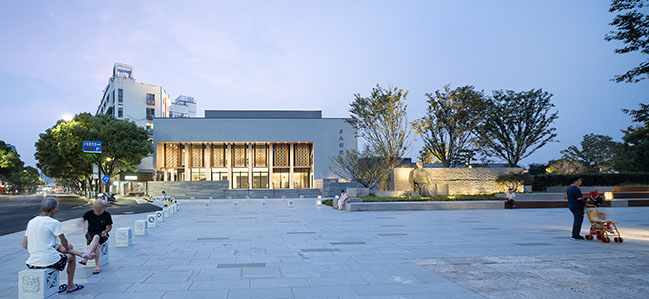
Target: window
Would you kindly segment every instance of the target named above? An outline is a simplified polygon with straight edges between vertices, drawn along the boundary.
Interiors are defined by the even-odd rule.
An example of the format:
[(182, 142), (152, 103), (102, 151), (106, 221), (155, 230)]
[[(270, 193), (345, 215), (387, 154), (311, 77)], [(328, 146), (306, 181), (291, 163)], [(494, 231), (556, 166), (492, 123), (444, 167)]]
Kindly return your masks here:
[(121, 105), (118, 105), (118, 118), (122, 118), (123, 116), (123, 105), (119, 104)]
[(206, 181), (206, 170), (203, 168), (192, 168), (191, 171), (191, 181)]
[(254, 167), (266, 167), (267, 165), (267, 146), (265, 145), (254, 145)]
[(274, 190), (275, 189), (280, 188), (289, 188), (289, 170), (287, 169), (273, 169), (272, 181)]
[(118, 89), (118, 103), (123, 103), (123, 89)]
[(155, 109), (153, 108), (146, 108), (146, 119), (149, 120), (153, 120), (153, 119), (155, 115)]
[(289, 165), (289, 145), (287, 144), (275, 144), (274, 147), (274, 152), (273, 156), (274, 160), (274, 166), (279, 167), (288, 167)]
[(112, 94), (113, 102), (115, 99), (115, 89), (114, 91), (113, 89)]
[(294, 168), (294, 173), (293, 180), (294, 188), (310, 188), (310, 169), (308, 168), (296, 168), (295, 170)]
[(146, 129), (151, 129), (152, 131), (153, 127), (153, 123), (146, 123)]
[(215, 181), (228, 181), (228, 172), (226, 171), (217, 171), (213, 170), (212, 173), (212, 180)]
[(201, 144), (191, 144), (191, 151), (190, 155), (192, 160), (191, 167), (204, 167), (204, 159), (205, 161), (204, 152), (204, 146)]
[(226, 162), (225, 157), (225, 149), (226, 149), (225, 145), (213, 145), (212, 150), (212, 166), (215, 167), (225, 167)]
[(232, 177), (233, 175), (233, 186), (231, 186), (235, 189), (247, 189), (248, 187), (248, 172), (233, 172)]
[(268, 172), (253, 172), (253, 187), (251, 188), (269, 188), (268, 182)]
[(297, 167), (310, 167), (311, 165), (311, 156), (310, 145), (308, 144), (295, 144), (294, 149), (294, 165)]
[(155, 94), (153, 94), (147, 93), (146, 96), (146, 101), (147, 105), (155, 105)]
[(247, 167), (247, 149), (245, 145), (235, 145), (233, 146), (232, 157), (233, 167)]

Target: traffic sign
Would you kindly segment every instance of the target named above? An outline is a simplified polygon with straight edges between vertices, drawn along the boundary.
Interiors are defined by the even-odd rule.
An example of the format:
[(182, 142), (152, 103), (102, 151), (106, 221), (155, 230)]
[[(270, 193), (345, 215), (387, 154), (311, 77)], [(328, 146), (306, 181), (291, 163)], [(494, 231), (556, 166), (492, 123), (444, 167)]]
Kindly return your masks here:
[(105, 183), (109, 183), (110, 181), (110, 177), (106, 175), (102, 177), (102, 181)]
[(100, 141), (88, 141), (84, 140), (83, 143), (83, 151), (89, 153), (102, 153), (102, 142)]

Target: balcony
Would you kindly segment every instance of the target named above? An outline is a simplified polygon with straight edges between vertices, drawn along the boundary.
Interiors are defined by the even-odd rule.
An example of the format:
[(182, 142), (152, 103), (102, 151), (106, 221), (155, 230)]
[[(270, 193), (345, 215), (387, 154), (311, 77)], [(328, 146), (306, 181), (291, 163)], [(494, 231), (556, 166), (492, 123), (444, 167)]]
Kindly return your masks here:
[(155, 105), (155, 99), (147, 99), (146, 102), (147, 105)]
[(154, 115), (152, 114), (147, 114), (146, 117), (147, 120), (152, 120), (154, 119)]

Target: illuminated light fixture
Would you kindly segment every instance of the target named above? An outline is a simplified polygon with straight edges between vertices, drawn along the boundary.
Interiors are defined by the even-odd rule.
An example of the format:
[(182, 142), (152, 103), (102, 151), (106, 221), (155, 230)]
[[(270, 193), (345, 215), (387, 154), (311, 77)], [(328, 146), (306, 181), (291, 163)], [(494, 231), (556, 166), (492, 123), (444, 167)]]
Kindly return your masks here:
[(137, 180), (137, 176), (125, 176), (125, 180), (129, 180), (133, 181)]
[(319, 201), (318, 199), (317, 204), (319, 207), (322, 203), (322, 201), (320, 200)]
[(106, 161), (110, 162), (112, 160), (109, 156), (108, 158), (107, 156)]
[(607, 201), (613, 200), (613, 192), (604, 192), (604, 193), (605, 200), (609, 200)]

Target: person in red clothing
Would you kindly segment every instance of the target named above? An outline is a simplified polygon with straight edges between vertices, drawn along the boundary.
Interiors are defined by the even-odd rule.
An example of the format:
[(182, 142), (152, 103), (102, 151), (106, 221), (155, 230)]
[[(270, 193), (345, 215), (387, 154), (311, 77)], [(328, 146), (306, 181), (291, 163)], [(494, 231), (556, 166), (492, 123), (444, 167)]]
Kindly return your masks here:
[(597, 206), (601, 206), (603, 204), (603, 200), (602, 196), (599, 195), (598, 191), (599, 190), (595, 188), (594, 190), (589, 193), (589, 199), (595, 202)]

